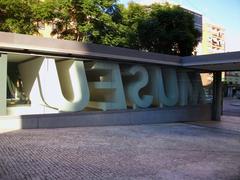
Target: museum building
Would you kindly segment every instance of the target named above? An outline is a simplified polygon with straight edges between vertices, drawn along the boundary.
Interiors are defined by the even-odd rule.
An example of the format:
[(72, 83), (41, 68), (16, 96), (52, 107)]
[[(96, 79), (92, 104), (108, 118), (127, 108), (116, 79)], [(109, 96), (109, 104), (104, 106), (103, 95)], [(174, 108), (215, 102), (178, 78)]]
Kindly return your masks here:
[[(226, 53), (199, 56), (181, 57), (108, 46), (70, 41), (37, 37), (12, 33), (0, 32), (0, 126), (17, 126), (21, 128), (46, 128), (103, 125), (120, 125), (171, 122), (178, 122), (208, 120), (220, 120), (221, 102), (221, 71), (240, 70), (240, 52)], [(213, 82), (207, 83), (201, 78), (203, 73), (213, 73)]]

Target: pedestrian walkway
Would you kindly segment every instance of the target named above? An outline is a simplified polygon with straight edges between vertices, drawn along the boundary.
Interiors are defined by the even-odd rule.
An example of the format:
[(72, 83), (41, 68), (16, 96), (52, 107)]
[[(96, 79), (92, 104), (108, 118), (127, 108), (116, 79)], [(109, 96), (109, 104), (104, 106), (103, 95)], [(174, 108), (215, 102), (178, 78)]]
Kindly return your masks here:
[(240, 117), (240, 99), (229, 97), (225, 98), (223, 100), (223, 115), (232, 116), (236, 116)]
[(240, 135), (240, 117), (234, 116), (230, 116), (224, 115), (221, 117), (221, 121), (204, 121), (192, 122), (188, 123), (191, 124), (206, 127), (223, 131), (228, 131), (234, 133), (239, 133)]
[(240, 124), (233, 119), (228, 117), (223, 123), (215, 122), (215, 124), (209, 124), (205, 122), (192, 124), (183, 123), (179, 123), (152, 125), (128, 126), (100, 127), (89, 127), (54, 129), (41, 129), (21, 130), (0, 134), (0, 179), (72, 179), (144, 179), (174, 179), (178, 180), (199, 179), (205, 179), (209, 180), (218, 179), (225, 179), (238, 180), (240, 176)]

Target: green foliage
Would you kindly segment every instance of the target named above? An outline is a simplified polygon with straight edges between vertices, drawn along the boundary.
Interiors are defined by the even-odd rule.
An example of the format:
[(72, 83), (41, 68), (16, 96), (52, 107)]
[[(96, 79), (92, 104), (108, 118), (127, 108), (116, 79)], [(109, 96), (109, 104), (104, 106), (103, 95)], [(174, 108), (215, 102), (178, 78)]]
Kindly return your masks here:
[(138, 31), (138, 27), (140, 22), (148, 17), (147, 8), (143, 6), (132, 2), (128, 4), (128, 8), (123, 11), (124, 21), (124, 23), (126, 27), (126, 32), (127, 40), (125, 46), (126, 47), (135, 49), (139, 49), (141, 47), (139, 37)]
[(63, 39), (75, 40), (79, 40), (81, 33), (78, 31), (77, 26), (77, 19), (80, 13), (77, 13), (76, 9), (74, 9), (72, 2), (73, 1), (67, 0), (45, 0), (33, 5), (33, 7), (35, 14), (36, 21), (38, 22), (51, 24), (54, 28), (51, 34), (53, 35), (57, 35), (58, 38)]
[(34, 17), (32, 9), (30, 4), (34, 1), (28, 0), (0, 0), (0, 31), (11, 32), (28, 34), (32, 34), (37, 31), (36, 25), (34, 23)]
[(145, 50), (162, 53), (169, 54), (179, 55), (184, 56), (191, 55), (194, 49), (198, 42), (198, 39), (200, 35), (198, 31), (194, 28), (194, 24), (193, 15), (190, 14), (184, 11), (181, 7), (177, 6), (172, 6), (168, 4), (162, 5), (157, 4), (153, 4), (148, 18), (141, 21), (138, 26), (138, 31), (140, 39), (141, 48)]
[(118, 46), (123, 44), (124, 39), (121, 34), (123, 29), (121, 22), (122, 22), (122, 15), (120, 11), (121, 6), (117, 5), (115, 0), (55, 0), (46, 0), (35, 6), (36, 18), (40, 21), (49, 23), (53, 24), (55, 28), (53, 30), (52, 35), (56, 35), (60, 38), (80, 41), (85, 42), (90, 42)]
[(149, 51), (186, 56), (191, 54), (198, 41), (199, 33), (194, 29), (193, 16), (178, 6), (172, 6), (168, 4), (163, 5), (155, 4), (148, 6), (143, 6), (136, 3), (130, 3), (126, 9), (123, 5), (117, 3), (117, 0), (46, 0), (42, 1), (38, 0), (0, 0), (0, 31), (14, 32), (28, 34), (33, 34), (37, 32), (37, 27), (38, 23), (48, 23), (54, 27), (51, 34), (57, 36), (57, 38), (102, 44), (113, 46), (117, 46)]

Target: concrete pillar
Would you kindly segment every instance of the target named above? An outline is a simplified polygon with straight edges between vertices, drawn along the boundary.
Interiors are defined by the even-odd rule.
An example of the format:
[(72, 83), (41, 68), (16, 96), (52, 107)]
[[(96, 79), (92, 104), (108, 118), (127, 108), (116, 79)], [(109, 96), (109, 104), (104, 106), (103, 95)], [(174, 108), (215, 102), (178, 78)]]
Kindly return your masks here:
[(219, 121), (221, 120), (222, 103), (222, 90), (221, 75), (221, 71), (217, 71), (219, 72), (214, 72), (213, 75), (213, 94), (212, 111), (212, 120)]
[(6, 111), (7, 105), (7, 55), (5, 54), (0, 54), (0, 115), (6, 115), (7, 113), (7, 109)]

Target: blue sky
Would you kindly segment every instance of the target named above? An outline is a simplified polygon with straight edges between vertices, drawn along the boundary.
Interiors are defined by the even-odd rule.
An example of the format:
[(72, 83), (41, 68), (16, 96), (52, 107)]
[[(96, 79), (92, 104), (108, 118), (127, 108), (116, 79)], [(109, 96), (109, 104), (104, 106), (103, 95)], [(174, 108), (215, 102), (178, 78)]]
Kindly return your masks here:
[[(220, 25), (225, 28), (225, 33), (226, 51), (240, 51), (240, 0), (168, 0), (168, 2), (171, 2), (179, 4), (184, 7), (191, 10), (195, 11), (203, 15), (207, 22), (215, 24)], [(167, 0), (119, 0), (119, 2), (126, 5), (130, 1), (132, 1), (143, 4), (150, 4), (154, 2), (162, 2)]]

